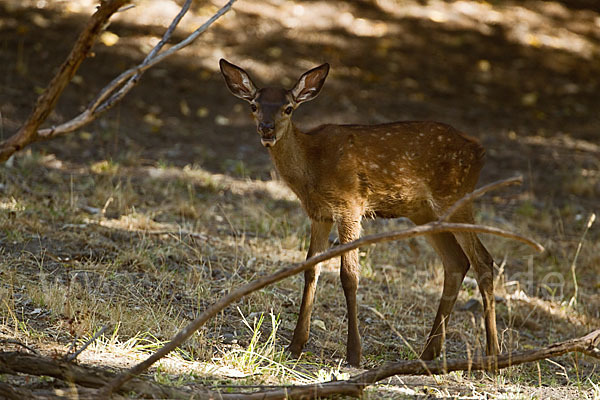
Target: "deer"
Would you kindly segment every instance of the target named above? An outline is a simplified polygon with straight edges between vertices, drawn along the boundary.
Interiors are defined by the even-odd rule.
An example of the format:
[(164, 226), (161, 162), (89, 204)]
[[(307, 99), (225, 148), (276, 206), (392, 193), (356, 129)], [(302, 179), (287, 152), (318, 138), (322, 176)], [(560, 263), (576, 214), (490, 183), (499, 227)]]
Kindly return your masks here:
[[(485, 150), (479, 142), (447, 124), (428, 121), (407, 121), (370, 125), (347, 125), (325, 124), (306, 132), (298, 129), (292, 119), (293, 112), (301, 104), (316, 98), (322, 89), (330, 68), (327, 62), (303, 73), (292, 88), (272, 87), (258, 88), (245, 70), (221, 58), (219, 63), (226, 85), (233, 95), (248, 102), (263, 146), (267, 149), (278, 174), (297, 196), (310, 221), (310, 240), (307, 259), (328, 249), (331, 228), (336, 224), (340, 243), (347, 243), (360, 238), (362, 218), (407, 218), (417, 225), (435, 221), (453, 204), (474, 189), (484, 162)], [(444, 270), (442, 294), (434, 321), (420, 358), (431, 361), (440, 355), (450, 314), (453, 308), (466, 273), (473, 266), (483, 304), (483, 315), (486, 332), (486, 353), (491, 356), (499, 354), (493, 286), (493, 258), (474, 232), (447, 232), (427, 235), (427, 240), (441, 259)], [(341, 255), (340, 277), (347, 308), (346, 362), (352, 366), (359, 367), (362, 352), (358, 321), (357, 293), (360, 271), (358, 252), (357, 248)], [(297, 323), (287, 350), (298, 358), (309, 338), (311, 315), (321, 266), (317, 265), (304, 273), (304, 287)], [(468, 202), (448, 218), (450, 222), (474, 223), (472, 203)]]

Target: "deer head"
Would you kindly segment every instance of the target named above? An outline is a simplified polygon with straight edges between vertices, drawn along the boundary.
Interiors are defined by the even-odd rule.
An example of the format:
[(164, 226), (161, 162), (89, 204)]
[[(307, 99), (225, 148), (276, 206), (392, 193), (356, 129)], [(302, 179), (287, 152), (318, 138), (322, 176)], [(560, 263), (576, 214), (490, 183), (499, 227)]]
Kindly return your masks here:
[(291, 127), (291, 116), (294, 110), (302, 103), (314, 99), (319, 93), (329, 72), (329, 64), (325, 63), (304, 73), (292, 89), (288, 90), (280, 87), (257, 88), (248, 74), (241, 68), (221, 58), (220, 68), (229, 89), (233, 95), (250, 103), (251, 111), (257, 125), (257, 130), (260, 136), (262, 145), (266, 147), (273, 147)]

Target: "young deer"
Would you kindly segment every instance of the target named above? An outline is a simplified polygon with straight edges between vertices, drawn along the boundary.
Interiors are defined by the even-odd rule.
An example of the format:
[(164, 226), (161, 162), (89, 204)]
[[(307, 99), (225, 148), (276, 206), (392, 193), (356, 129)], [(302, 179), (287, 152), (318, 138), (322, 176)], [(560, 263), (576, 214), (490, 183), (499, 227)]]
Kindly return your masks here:
[[(359, 239), (362, 217), (379, 217), (388, 218), (407, 217), (417, 224), (423, 224), (437, 219), (451, 205), (476, 187), (485, 152), (480, 144), (450, 126), (435, 122), (399, 122), (377, 125), (324, 125), (307, 132), (300, 131), (291, 120), (292, 112), (302, 103), (313, 99), (319, 94), (329, 70), (329, 64), (321, 65), (303, 74), (291, 90), (275, 87), (257, 88), (247, 73), (240, 68), (221, 58), (220, 68), (229, 89), (235, 96), (249, 102), (263, 146), (267, 148), (278, 172), (300, 200), (311, 221), (311, 237), (307, 258), (327, 249), (330, 230), (335, 221), (341, 244)], [(427, 239), (441, 258), (444, 266), (444, 286), (438, 310), (421, 358), (429, 361), (440, 354), (446, 325), (465, 275), (470, 265), (474, 267), (483, 301), (488, 355), (499, 354), (495, 316), (492, 257), (473, 232), (431, 234)], [(347, 361), (354, 366), (360, 365), (361, 347), (357, 318), (356, 296), (359, 278), (358, 251), (354, 250), (341, 256), (341, 281), (346, 300), (348, 316)], [(320, 270), (317, 266), (305, 272), (305, 283), (298, 321), (288, 350), (297, 357), (308, 339), (315, 291)], [(467, 205), (450, 217), (452, 222), (474, 223), (471, 206)]]

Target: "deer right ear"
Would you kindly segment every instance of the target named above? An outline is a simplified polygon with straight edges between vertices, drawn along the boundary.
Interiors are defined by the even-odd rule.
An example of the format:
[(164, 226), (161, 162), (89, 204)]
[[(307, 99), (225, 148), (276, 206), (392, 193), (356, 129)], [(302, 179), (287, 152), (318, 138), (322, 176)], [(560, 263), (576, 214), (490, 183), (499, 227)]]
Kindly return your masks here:
[(319, 93), (329, 72), (329, 64), (325, 63), (304, 73), (300, 78), (293, 89), (291, 91), (293, 97), (297, 104), (314, 99)]
[(219, 63), (222, 74), (229, 89), (233, 95), (249, 102), (253, 100), (256, 94), (257, 90), (250, 77), (243, 69), (223, 59), (220, 59)]

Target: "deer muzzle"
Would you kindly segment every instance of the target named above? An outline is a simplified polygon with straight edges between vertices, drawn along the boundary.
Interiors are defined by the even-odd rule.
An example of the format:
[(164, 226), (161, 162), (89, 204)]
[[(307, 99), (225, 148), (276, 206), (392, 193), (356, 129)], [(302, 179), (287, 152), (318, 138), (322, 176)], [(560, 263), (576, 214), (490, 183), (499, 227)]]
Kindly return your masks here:
[(261, 137), (261, 144), (266, 147), (270, 147), (274, 145), (276, 141), (275, 126), (273, 122), (266, 123), (261, 121), (258, 126), (258, 132)]
[(270, 137), (261, 137), (261, 144), (265, 147), (273, 147), (276, 142), (276, 137), (274, 136)]

